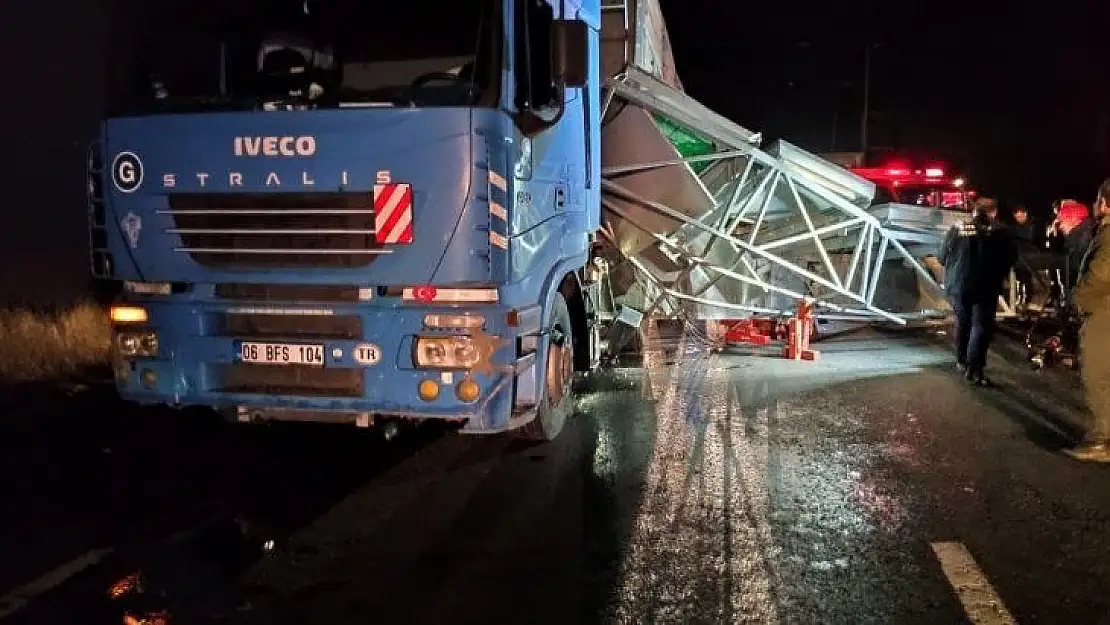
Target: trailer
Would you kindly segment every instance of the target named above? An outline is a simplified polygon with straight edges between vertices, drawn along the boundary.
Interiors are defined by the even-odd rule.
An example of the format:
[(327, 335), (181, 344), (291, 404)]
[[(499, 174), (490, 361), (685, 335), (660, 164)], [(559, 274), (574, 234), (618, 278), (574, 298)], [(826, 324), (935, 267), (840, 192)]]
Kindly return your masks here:
[[(657, 1), (493, 0), (449, 4), (424, 0), (382, 5), (348, 0), (203, 0), (143, 18), (149, 45), (141, 54), (149, 85), (103, 124), (100, 140), (90, 149), (88, 173), (91, 265), (95, 277), (123, 282), (123, 294), (111, 309), (117, 389), (123, 398), (143, 404), (213, 407), (237, 421), (300, 420), (376, 425), (428, 419), (455, 422), (469, 435), (511, 432), (543, 442), (557, 437), (571, 411), (573, 373), (590, 370), (642, 332), (644, 318), (668, 318), (705, 328), (754, 316), (813, 318), (828, 323), (909, 323), (936, 315), (935, 275), (928, 263), (952, 214), (904, 205), (872, 206), (874, 184), (783, 140), (765, 146), (761, 136), (712, 111), (683, 91)], [(391, 24), (390, 39), (371, 36), (360, 24)], [(195, 50), (182, 67), (181, 47)]]

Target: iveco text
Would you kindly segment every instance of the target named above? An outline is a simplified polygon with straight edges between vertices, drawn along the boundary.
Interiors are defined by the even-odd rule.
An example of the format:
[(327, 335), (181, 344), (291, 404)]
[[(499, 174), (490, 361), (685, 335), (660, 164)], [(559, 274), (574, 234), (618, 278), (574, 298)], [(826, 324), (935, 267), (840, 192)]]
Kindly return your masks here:
[(309, 157), (314, 155), (316, 151), (316, 140), (313, 136), (256, 137), (235, 137), (233, 142), (235, 156), (256, 156)]

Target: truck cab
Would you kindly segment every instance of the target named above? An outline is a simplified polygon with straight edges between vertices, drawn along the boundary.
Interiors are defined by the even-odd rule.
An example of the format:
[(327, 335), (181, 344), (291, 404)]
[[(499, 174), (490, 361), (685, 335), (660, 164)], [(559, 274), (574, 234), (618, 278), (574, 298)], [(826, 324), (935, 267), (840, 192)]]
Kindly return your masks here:
[(124, 291), (113, 307), (116, 382), (121, 397), (141, 403), (213, 407), (238, 420), (273, 419), (350, 422), (365, 426), (383, 420), (440, 418), (459, 422), (466, 433), (517, 431), (545, 441), (558, 435), (568, 413), (570, 376), (594, 363), (584, 268), (599, 220), (599, 9), (597, 1), (540, 2), (519, 0), (379, 3), (352, 0), (206, 1), (138, 7), (123, 30), (142, 35), (112, 66), (135, 87), (111, 111), (88, 158), (91, 265), (94, 277), (122, 282)]

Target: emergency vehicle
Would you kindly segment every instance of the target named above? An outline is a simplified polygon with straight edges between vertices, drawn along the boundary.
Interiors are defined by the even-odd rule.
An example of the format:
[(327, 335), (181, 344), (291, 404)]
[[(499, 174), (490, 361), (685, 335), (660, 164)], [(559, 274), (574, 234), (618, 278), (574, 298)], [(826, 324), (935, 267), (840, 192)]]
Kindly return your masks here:
[(950, 210), (969, 211), (977, 193), (968, 187), (966, 178), (951, 172), (942, 164), (931, 164), (923, 166), (914, 166), (901, 162), (895, 162), (878, 167), (852, 167), (850, 171), (874, 183), (877, 188), (873, 204), (895, 203), (929, 207)]

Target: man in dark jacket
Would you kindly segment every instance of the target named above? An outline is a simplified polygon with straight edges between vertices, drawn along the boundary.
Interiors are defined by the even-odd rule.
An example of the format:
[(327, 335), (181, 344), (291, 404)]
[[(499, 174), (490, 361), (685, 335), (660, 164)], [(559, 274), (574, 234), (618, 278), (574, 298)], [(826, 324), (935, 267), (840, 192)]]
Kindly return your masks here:
[(1011, 231), (1018, 253), (1018, 259), (1014, 267), (1014, 272), (1019, 288), (1021, 302), (1027, 304), (1032, 293), (1033, 279), (1034, 272), (1028, 261), (1039, 252), (1035, 247), (1033, 226), (1026, 208), (1023, 204), (1017, 204), (1012, 209), (1013, 223)]
[(1015, 239), (1020, 246), (1031, 246), (1035, 245), (1033, 225), (1028, 212), (1025, 206), (1021, 204), (1016, 204), (1012, 211), (1014, 224), (1012, 230)]
[(1078, 460), (1110, 464), (1110, 178), (1100, 185), (1095, 206), (1099, 224), (1096, 236), (1084, 253), (1079, 282), (1075, 290), (1073, 301), (1084, 317), (1080, 335), (1080, 370), (1084, 388), (1085, 399), (1093, 418), (1092, 422), (1083, 442), (1078, 447), (1064, 451)]
[(987, 352), (993, 337), (998, 301), (1006, 279), (1015, 262), (1017, 253), (1012, 234), (989, 214), (986, 206), (980, 205), (975, 208), (971, 219), (953, 226), (944, 240), (938, 259), (945, 267), (945, 285), (956, 319), (956, 355), (957, 367), (969, 381), (978, 386), (986, 386), (991, 384), (984, 374)]

